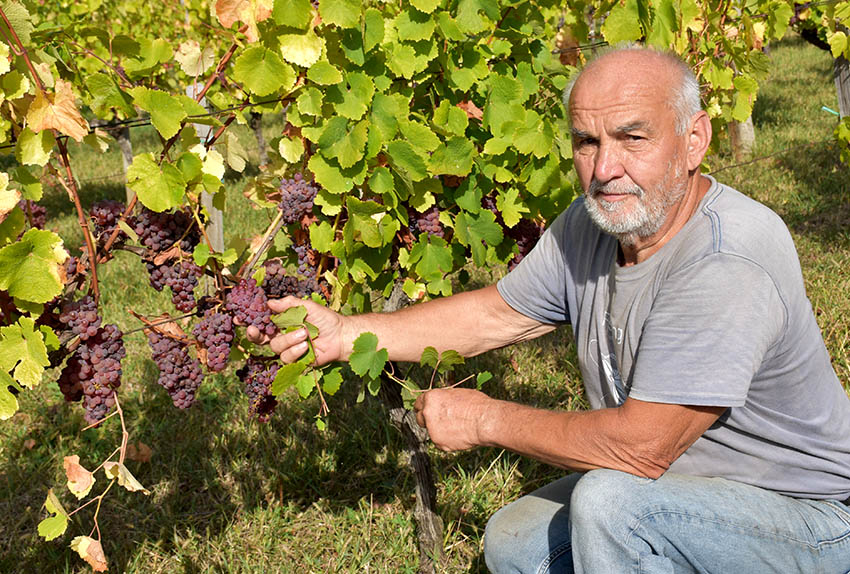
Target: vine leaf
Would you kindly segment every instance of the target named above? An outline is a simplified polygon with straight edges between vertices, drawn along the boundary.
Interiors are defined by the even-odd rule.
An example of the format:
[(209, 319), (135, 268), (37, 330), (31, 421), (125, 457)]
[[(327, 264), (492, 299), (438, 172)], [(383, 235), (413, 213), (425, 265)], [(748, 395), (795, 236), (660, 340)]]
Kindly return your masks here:
[(355, 0), (319, 0), (319, 13), (323, 21), (328, 24), (332, 24), (342, 28), (354, 28), (358, 26), (360, 22), (361, 4)]
[(27, 113), (27, 121), (33, 132), (55, 129), (80, 143), (89, 131), (89, 126), (80, 113), (75, 102), (75, 95), (70, 82), (60, 79), (55, 82), (55, 94), (47, 94), (38, 91)]
[(46, 347), (41, 332), (34, 329), (34, 320), (28, 317), (21, 317), (16, 324), (0, 328), (0, 369), (8, 373), (14, 368), (13, 377), (23, 386), (33, 388), (40, 383), (44, 370), (49, 364)]
[(119, 485), (131, 492), (141, 491), (144, 495), (150, 495), (149, 491), (143, 487), (127, 468), (123, 463), (107, 462), (103, 466), (106, 476), (110, 479), (117, 479)]
[(72, 541), (70, 545), (71, 549), (77, 552), (83, 560), (84, 560), (92, 567), (94, 572), (107, 572), (107, 561), (100, 542), (88, 536), (77, 536)]
[(93, 485), (96, 480), (92, 472), (89, 471), (79, 464), (80, 459), (78, 455), (64, 456), (63, 464), (67, 480), (67, 487), (78, 499), (82, 499), (90, 492)]
[(36, 133), (27, 126), (21, 132), (15, 147), (15, 156), (18, 161), (25, 165), (34, 165), (43, 166), (49, 161), (55, 142), (55, 138), (52, 131), (46, 130)]
[(43, 506), (51, 515), (40, 522), (38, 526), (38, 532), (47, 542), (60, 536), (66, 531), (69, 518), (68, 514), (59, 501), (51, 489), (48, 492), (47, 498)]
[(161, 212), (175, 207), (181, 203), (186, 185), (182, 172), (175, 166), (169, 163), (158, 164), (152, 153), (144, 153), (136, 156), (127, 171), (127, 184), (138, 196), (143, 205), (155, 212)]
[(271, 392), (275, 397), (279, 397), (284, 391), (298, 383), (299, 378), (308, 366), (303, 360), (298, 362), (285, 365), (280, 367), (271, 386)]
[(238, 57), (234, 65), (234, 78), (241, 83), (254, 94), (263, 97), (282, 89), (287, 92), (295, 86), (296, 76), (292, 68), (287, 64), (274, 52), (260, 46), (254, 46), (249, 48)]
[(7, 215), (16, 207), (18, 202), (21, 198), (21, 193), (16, 190), (8, 188), (9, 178), (8, 174), (0, 172), (0, 222), (4, 221)]
[(13, 416), (17, 411), (19, 406), (16, 396), (9, 390), (9, 386), (18, 390), (19, 387), (11, 376), (3, 370), (0, 370), (0, 420), (7, 420)]
[(60, 268), (68, 257), (68, 253), (64, 248), (62, 239), (52, 231), (34, 229), (30, 229), (23, 236), (20, 241), (0, 249), (0, 289), (5, 290), (13, 297), (26, 301), (37, 303), (46, 303), (61, 293), (63, 285)]
[(642, 33), (640, 25), (640, 15), (639, 11), (638, 0), (626, 0), (623, 4), (617, 3), (611, 10), (601, 28), (602, 35), (609, 44), (614, 45), (623, 42), (635, 41), (641, 37)]
[(373, 395), (377, 394), (378, 389), (373, 383), (377, 381), (388, 360), (388, 352), (385, 348), (378, 350), (377, 348), (378, 340), (377, 336), (368, 332), (364, 332), (354, 341), (353, 350), (349, 358), (349, 363), (352, 369), (357, 375), (367, 379), (370, 391)]
[(226, 28), (230, 28), (235, 22), (240, 21), (247, 25), (245, 35), (249, 42), (256, 42), (259, 38), (258, 23), (272, 16), (273, 0), (217, 0), (215, 7), (216, 15), (220, 23)]
[(281, 54), (286, 61), (302, 67), (308, 68), (317, 62), (321, 58), (325, 43), (323, 39), (316, 35), (314, 31), (310, 30), (302, 34), (282, 34), (278, 38)]
[(139, 86), (129, 91), (133, 98), (136, 105), (151, 114), (151, 122), (164, 139), (169, 139), (178, 133), (183, 121), (187, 118), (187, 113), (179, 99), (160, 90), (153, 90)]
[(312, 8), (310, 0), (276, 0), (274, 4), (273, 15), (276, 23), (280, 25), (300, 29), (304, 29), (308, 27), (312, 20)]
[(215, 62), (216, 58), (215, 51), (210, 45), (202, 50), (199, 43), (194, 40), (189, 40), (180, 44), (174, 58), (180, 65), (181, 69), (189, 76), (195, 77), (200, 75), (207, 71)]

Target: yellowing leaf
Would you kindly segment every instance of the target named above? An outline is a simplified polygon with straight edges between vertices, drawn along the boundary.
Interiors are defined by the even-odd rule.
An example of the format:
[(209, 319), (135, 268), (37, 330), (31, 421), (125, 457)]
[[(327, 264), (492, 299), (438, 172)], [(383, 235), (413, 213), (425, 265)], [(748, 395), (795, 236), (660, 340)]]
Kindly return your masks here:
[(189, 40), (180, 44), (174, 57), (178, 62), (182, 70), (189, 76), (199, 76), (208, 70), (215, 62), (215, 51), (210, 45), (202, 50), (199, 43), (193, 40)]
[(0, 223), (5, 219), (6, 215), (14, 209), (21, 198), (21, 194), (16, 190), (8, 188), (9, 178), (8, 174), (0, 171)]
[(41, 521), (38, 526), (38, 532), (45, 540), (49, 541), (54, 539), (63, 534), (67, 528), (68, 518), (68, 514), (62, 506), (60, 502), (51, 489), (44, 504), (44, 508), (52, 515)]
[(55, 94), (45, 94), (38, 92), (27, 114), (27, 120), (30, 128), (35, 132), (54, 129), (72, 138), (78, 142), (82, 141), (89, 131), (88, 123), (84, 120), (76, 106), (75, 97), (70, 83), (61, 79), (56, 81)]
[(67, 479), (67, 485), (70, 491), (80, 500), (89, 493), (96, 479), (92, 473), (79, 464), (79, 455), (64, 456), (63, 464)]
[(230, 28), (235, 22), (240, 21), (248, 26), (245, 34), (249, 42), (256, 42), (259, 38), (257, 24), (272, 16), (273, 0), (216, 0), (215, 11), (220, 23), (226, 28)]
[(36, 133), (27, 126), (20, 134), (15, 147), (15, 155), (17, 160), (24, 165), (33, 165), (44, 166), (49, 161), (53, 146), (55, 143), (55, 138), (52, 131), (46, 130)]
[(310, 30), (303, 34), (285, 34), (278, 37), (281, 54), (284, 60), (302, 67), (308, 68), (317, 62), (321, 57), (324, 46), (324, 40), (315, 34), (314, 30)]
[(70, 547), (79, 554), (81, 558), (87, 562), (92, 567), (94, 572), (103, 572), (107, 571), (107, 561), (100, 542), (87, 536), (78, 536), (72, 540)]
[(122, 463), (108, 462), (103, 465), (106, 476), (111, 479), (117, 479), (119, 485), (132, 492), (140, 491), (146, 495), (151, 493), (141, 485), (138, 481)]
[(19, 407), (17, 399), (13, 393), (9, 391), (9, 387), (15, 388), (16, 384), (10, 375), (4, 371), (0, 370), (0, 420), (7, 420), (13, 416), (17, 411)]

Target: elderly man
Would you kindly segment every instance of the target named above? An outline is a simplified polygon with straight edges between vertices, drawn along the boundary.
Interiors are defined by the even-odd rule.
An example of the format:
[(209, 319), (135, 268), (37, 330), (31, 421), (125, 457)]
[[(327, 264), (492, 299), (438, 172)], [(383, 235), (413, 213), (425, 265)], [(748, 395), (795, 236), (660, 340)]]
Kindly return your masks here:
[[(485, 533), (485, 559), (493, 572), (665, 572), (848, 572), (850, 559), (850, 401), (836, 377), (806, 295), (795, 248), (782, 221), (768, 209), (698, 171), (712, 135), (710, 120), (700, 108), (699, 86), (686, 65), (674, 56), (636, 47), (610, 52), (585, 67), (568, 96), (575, 166), (585, 194), (554, 222), (532, 253), (497, 285), (412, 307), (397, 313), (342, 317), (318, 305), (290, 299), (270, 303), (275, 311), (304, 303), (321, 334), (315, 342), (318, 363), (347, 358), (354, 338), (363, 331), (374, 332), (394, 360), (416, 360), (429, 343), (469, 356), (541, 335), (568, 321), (573, 327), (590, 412), (554, 412), (496, 400), (471, 389), (435, 389), (418, 397), (417, 417), (439, 449), (458, 450), (483, 445), (505, 448), (575, 472), (516, 501), (494, 514)], [(270, 346), (287, 362), (306, 352), (305, 332), (275, 337)]]

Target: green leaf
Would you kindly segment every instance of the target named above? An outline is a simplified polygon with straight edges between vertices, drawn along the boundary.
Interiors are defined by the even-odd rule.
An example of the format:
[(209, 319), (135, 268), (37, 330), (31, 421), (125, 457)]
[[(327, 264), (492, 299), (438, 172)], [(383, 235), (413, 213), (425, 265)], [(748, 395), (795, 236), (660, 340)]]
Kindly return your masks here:
[(261, 46), (254, 46), (245, 50), (236, 60), (234, 67), (234, 78), (255, 95), (263, 97), (278, 91), (288, 92), (295, 86), (296, 75), (292, 68), (281, 60), (277, 54)]
[(336, 394), (340, 388), (343, 381), (343, 377), (339, 366), (328, 371), (325, 371), (322, 376), (322, 389), (325, 394), (332, 396)]
[(433, 281), (441, 279), (453, 270), (453, 252), (444, 239), (438, 237), (420, 238), (411, 250), (408, 265), (415, 265), (414, 270), (424, 281)]
[(494, 246), (499, 244), (503, 239), (502, 229), (495, 220), (495, 215), (490, 211), (485, 209), (476, 214), (465, 212), (458, 213), (455, 223), (455, 232), (460, 243), (470, 248), (476, 265), (484, 265), (486, 257), (486, 247), (484, 243)]
[(299, 394), (302, 399), (307, 399), (316, 387), (316, 378), (315, 371), (309, 371), (299, 376), (295, 384)]
[(35, 329), (34, 320), (28, 317), (20, 317), (16, 324), (0, 327), (0, 370), (7, 372), (12, 372), (12, 376), (24, 387), (33, 388), (40, 383), (45, 367), (49, 366), (49, 361), (43, 335), (40, 330)]
[(426, 168), (426, 160), (413, 145), (406, 141), (397, 140), (387, 144), (387, 151), (389, 160), (395, 169), (399, 170), (413, 181), (420, 181), (424, 179), (429, 175)]
[(0, 420), (7, 420), (13, 416), (17, 411), (19, 406), (16, 396), (9, 390), (9, 387), (17, 388), (16, 382), (9, 374), (4, 371), (0, 370)]
[(324, 40), (316, 35), (312, 29), (303, 34), (285, 34), (278, 36), (278, 41), (283, 59), (293, 64), (303, 67), (308, 68), (320, 60), (324, 46)]
[(320, 252), (325, 253), (331, 252), (330, 251), (334, 241), (334, 230), (328, 221), (323, 221), (317, 224), (312, 224), (309, 229), (310, 240), (312, 247)]
[(301, 305), (298, 306), (292, 307), (281, 313), (272, 315), (272, 320), (277, 327), (282, 330), (286, 330), (291, 327), (302, 327), (307, 315), (307, 311), (305, 307)]
[(319, 13), (324, 23), (331, 25), (335, 25), (341, 28), (355, 28), (359, 26), (360, 22), (361, 3), (355, 0), (319, 0)]
[(368, 8), (364, 15), (364, 23), (363, 48), (364, 52), (369, 52), (383, 41), (385, 31), (383, 14), (378, 10), (374, 8)]
[(652, 22), (652, 26), (647, 36), (647, 40), (649, 44), (663, 48), (669, 48), (675, 40), (675, 33), (677, 29), (678, 20), (675, 6), (673, 0), (659, 0), (654, 6), (654, 18)]
[(464, 357), (454, 350), (446, 350), (441, 353), (438, 371), (442, 374), (452, 371), (455, 366), (466, 363)]
[(312, 21), (312, 6), (310, 0), (274, 0), (273, 18), (278, 25), (301, 29), (306, 29)]
[(828, 41), (833, 58), (838, 58), (846, 51), (848, 44), (848, 39), (846, 34), (842, 31), (839, 30), (827, 35)]
[(91, 92), (93, 99), (91, 106), (95, 113), (100, 116), (106, 115), (113, 108), (115, 108), (123, 113), (128, 118), (136, 115), (132, 99), (127, 93), (120, 89), (114, 79), (103, 73), (96, 73), (85, 79), (86, 88)]
[(353, 29), (347, 29), (340, 32), (337, 44), (342, 51), (346, 59), (357, 67), (361, 67), (365, 62), (365, 52), (363, 42), (363, 36), (359, 30)]
[(368, 247), (375, 248), (381, 247), (387, 243), (398, 229), (398, 222), (387, 213), (387, 207), (372, 201), (363, 201), (350, 196), (345, 199), (348, 210), (349, 219), (344, 228), (353, 238), (357, 238)]
[(473, 165), (473, 161), (477, 154), (473, 143), (465, 137), (452, 137), (436, 149), (429, 160), (429, 169), (432, 174), (437, 175), (448, 175), (465, 176), (469, 174)]
[(425, 13), (430, 14), (440, 5), (440, 0), (411, 0), (411, 5), (420, 11)]
[(323, 95), (316, 87), (309, 87), (300, 94), (296, 100), (296, 104), (299, 111), (303, 114), (315, 116), (319, 117), (322, 116), (322, 111)]
[(439, 359), (439, 353), (436, 348), (432, 346), (427, 346), (423, 351), (420, 358), (419, 365), (425, 367), (435, 368)]
[(413, 42), (430, 39), (434, 33), (436, 25), (432, 17), (428, 14), (415, 10), (408, 9), (399, 13), (395, 20), (395, 26), (400, 40)]
[(640, 25), (640, 15), (639, 11), (638, 0), (625, 0), (625, 2), (615, 4), (606, 18), (601, 28), (601, 32), (604, 38), (609, 44), (613, 45), (624, 42), (630, 42), (640, 39), (642, 35), (642, 31)]
[(187, 114), (182, 104), (177, 98), (159, 90), (151, 90), (142, 86), (131, 89), (130, 92), (136, 105), (150, 113), (152, 123), (157, 130), (164, 139), (169, 139), (178, 133), (183, 121), (187, 118)]
[(369, 178), (369, 186), (374, 193), (382, 195), (386, 193), (391, 193), (394, 189), (394, 183), (392, 175), (386, 167), (377, 167), (372, 172)]
[[(314, 154), (308, 162), (308, 168), (314, 176), (315, 180), (327, 191), (334, 194), (340, 194), (344, 193), (353, 187), (353, 181), (344, 175), (340, 167), (330, 162), (319, 154)], [(330, 213), (325, 214), (332, 215)]]
[(51, 489), (50, 489), (43, 506), (51, 516), (41, 521), (38, 526), (38, 534), (47, 541), (52, 540), (62, 535), (66, 530), (69, 519), (69, 515)]
[(43, 130), (35, 134), (30, 128), (26, 127), (21, 132), (15, 147), (15, 156), (18, 161), (25, 165), (34, 165), (43, 166), (48, 163), (55, 141), (54, 135), (51, 130)]
[(443, 100), (435, 110), (433, 115), (432, 122), (435, 128), (444, 135), (452, 135), (463, 136), (469, 123), (467, 114), (458, 107), (450, 104), (448, 100)]
[(314, 83), (322, 85), (332, 85), (340, 83), (343, 78), (340, 71), (326, 60), (319, 60), (308, 69), (307, 74), (307, 78)]
[(388, 351), (384, 349), (377, 350), (378, 339), (376, 335), (366, 332), (358, 336), (353, 345), (353, 350), (349, 358), (349, 363), (353, 371), (359, 376), (373, 380), (377, 380), (384, 368), (388, 360)]
[(352, 120), (359, 120), (367, 111), (375, 91), (374, 84), (369, 76), (360, 72), (351, 72), (346, 75), (345, 84), (341, 83), (329, 88), (326, 93), (326, 102), (333, 103), (338, 114)]
[(519, 191), (515, 188), (511, 188), (506, 191), (500, 191), (497, 197), (497, 208), (501, 213), (505, 224), (510, 228), (514, 227), (522, 218), (522, 213), (530, 213), (529, 209), (525, 206), (519, 197)]
[(60, 268), (69, 255), (63, 245), (62, 239), (52, 231), (33, 229), (29, 229), (18, 242), (6, 246), (0, 249), (0, 289), (7, 291), (12, 297), (36, 303), (46, 303), (61, 293), (64, 286), (60, 274)]
[(26, 167), (20, 166), (11, 171), (13, 181), (19, 185), (22, 193), (23, 199), (29, 199), (35, 201), (39, 201), (43, 195), (43, 187), (40, 179), (36, 177)]
[(136, 156), (127, 171), (127, 184), (137, 195), (142, 204), (154, 211), (161, 212), (180, 205), (185, 191), (186, 183), (180, 170), (172, 164), (166, 163), (158, 165), (152, 153), (145, 153)]
[(723, 66), (714, 61), (709, 61), (702, 71), (703, 76), (707, 79), (713, 88), (720, 89), (729, 89), (733, 87), (733, 76), (734, 72), (732, 68), (727, 66)]
[(516, 130), (513, 135), (513, 143), (516, 150), (523, 154), (532, 154), (539, 159), (548, 156), (554, 140), (554, 130), (549, 122), (542, 118), (534, 110), (527, 110), (524, 121)]
[(284, 160), (291, 164), (297, 162), (302, 157), (304, 150), (304, 143), (299, 139), (292, 139), (284, 137), (278, 142), (278, 152)]
[(210, 249), (208, 245), (204, 243), (199, 243), (195, 248), (193, 252), (193, 260), (197, 266), (204, 266), (210, 258)]
[(325, 155), (329, 157), (335, 157), (343, 169), (350, 168), (363, 158), (368, 135), (368, 121), (361, 121), (354, 125), (349, 132), (335, 143), (329, 147)]
[(307, 364), (300, 361), (293, 363), (287, 364), (280, 367), (270, 388), (272, 394), (276, 397), (278, 397), (289, 388), (297, 384), (299, 378), (305, 370), (309, 368)]
[(476, 378), (476, 388), (480, 390), (483, 385), (487, 382), (493, 378), (493, 376), (489, 371), (485, 371), (478, 374)]
[(400, 131), (406, 140), (421, 150), (427, 152), (433, 152), (440, 144), (440, 140), (429, 128), (420, 122), (404, 119), (399, 122)]

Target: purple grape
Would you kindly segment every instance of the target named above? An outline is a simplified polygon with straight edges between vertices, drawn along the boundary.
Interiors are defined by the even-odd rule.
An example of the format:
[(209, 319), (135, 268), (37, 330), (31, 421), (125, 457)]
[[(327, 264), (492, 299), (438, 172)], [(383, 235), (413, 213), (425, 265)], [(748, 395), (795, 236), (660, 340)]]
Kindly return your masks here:
[(242, 279), (237, 286), (233, 287), (226, 296), (225, 308), (236, 320), (246, 326), (253, 325), (263, 334), (270, 336), (274, 335), (277, 329), (271, 319), (271, 312), (267, 305), (268, 298), (262, 288), (257, 285), (255, 279)]
[(279, 188), (281, 195), (279, 206), (282, 212), (284, 222), (290, 224), (299, 222), (304, 216), (312, 213), (315, 198), (318, 192), (318, 188), (314, 185), (303, 178), (302, 174), (296, 173), (292, 179), (285, 179), (281, 181)]
[(216, 372), (221, 371), (225, 368), (229, 357), (232, 341), (234, 337), (234, 326), (229, 314), (211, 311), (207, 311), (201, 321), (197, 323), (192, 332), (197, 340), (207, 350), (207, 365), (210, 371)]
[(274, 411), (278, 403), (271, 393), (271, 387), (280, 366), (275, 362), (263, 361), (250, 356), (246, 361), (245, 365), (235, 373), (245, 385), (244, 389), (251, 402), (250, 411), (252, 415), (256, 415), (259, 421), (266, 422)]
[(203, 373), (199, 361), (190, 356), (187, 345), (177, 340), (151, 330), (147, 336), (153, 359), (160, 371), (158, 382), (169, 394), (175, 406), (181, 409), (189, 408), (194, 404), (197, 390), (203, 379)]

